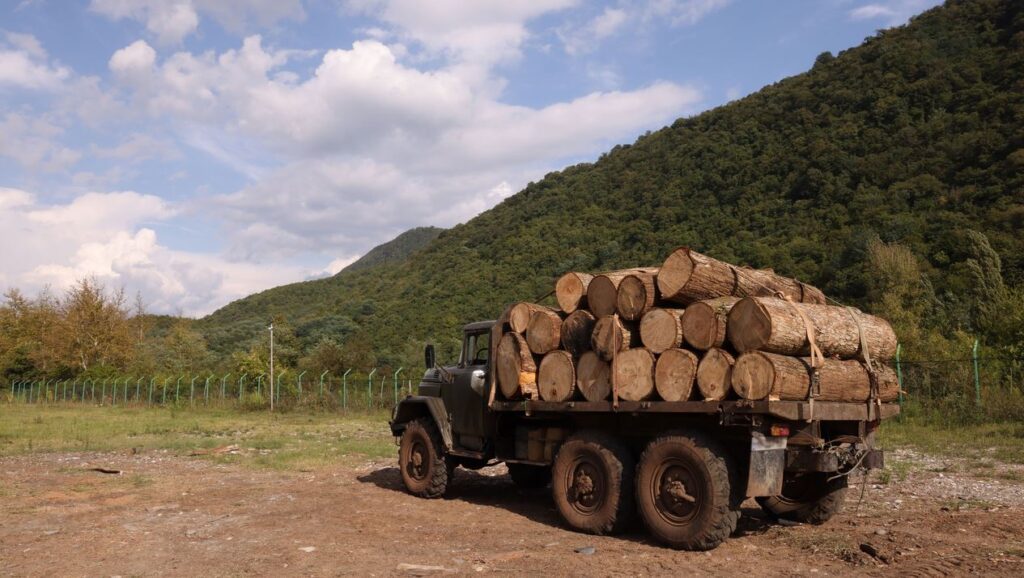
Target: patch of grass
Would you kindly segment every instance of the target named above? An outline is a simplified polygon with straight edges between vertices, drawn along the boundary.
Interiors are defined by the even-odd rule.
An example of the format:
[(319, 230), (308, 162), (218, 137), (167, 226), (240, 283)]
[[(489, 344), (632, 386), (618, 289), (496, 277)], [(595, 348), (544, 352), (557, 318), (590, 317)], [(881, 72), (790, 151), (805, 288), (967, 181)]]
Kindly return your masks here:
[(927, 425), (911, 419), (885, 421), (880, 431), (880, 439), (883, 447), (908, 447), (931, 455), (965, 458), (971, 461), (979, 461), (983, 458), (992, 458), (1001, 462), (1015, 464), (1024, 464), (1024, 424), (1008, 422), (942, 427)]
[(345, 459), (394, 456), (393, 440), (386, 424), (387, 414), (342, 416), (324, 413), (306, 414), (232, 411), (228, 409), (199, 409), (187, 411), (157, 408), (119, 408), (84, 406), (43, 406), (12, 404), (4, 407), (0, 427), (0, 457), (36, 452), (148, 450), (168, 450), (184, 453), (236, 444), (243, 452), (237, 455), (211, 453), (208, 459), (283, 470), (312, 468)]

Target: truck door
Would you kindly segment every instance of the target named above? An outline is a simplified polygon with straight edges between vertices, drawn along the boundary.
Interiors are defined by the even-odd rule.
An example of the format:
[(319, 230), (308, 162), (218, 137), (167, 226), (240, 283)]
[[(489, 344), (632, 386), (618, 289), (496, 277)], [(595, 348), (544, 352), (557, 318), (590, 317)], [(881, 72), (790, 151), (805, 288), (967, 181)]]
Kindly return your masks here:
[(485, 330), (464, 333), (462, 353), (458, 366), (451, 372), (453, 376), (452, 383), (446, 384), (442, 389), (442, 397), (449, 414), (455, 444), (461, 448), (478, 451), (483, 449), (485, 435), (484, 426), (484, 418), (486, 407), (486, 374), (489, 351), (490, 330)]

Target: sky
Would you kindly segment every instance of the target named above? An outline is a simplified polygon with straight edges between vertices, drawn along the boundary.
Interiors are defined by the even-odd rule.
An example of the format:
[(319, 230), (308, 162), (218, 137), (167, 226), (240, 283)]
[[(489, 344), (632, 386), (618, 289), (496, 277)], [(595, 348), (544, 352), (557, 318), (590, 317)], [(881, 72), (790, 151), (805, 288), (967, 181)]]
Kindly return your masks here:
[(0, 0), (0, 292), (16, 287), (31, 296), (46, 288), (58, 293), (84, 277), (140, 295), (150, 312), (203, 316), (233, 300), (278, 285), (334, 274), (375, 246), (415, 226), (452, 226), (466, 221), (553, 170), (594, 159), (617, 143), (630, 143), (645, 132), (726, 103), (809, 68), (820, 53), (841, 51), (938, 3), (928, 0), (451, 0)]

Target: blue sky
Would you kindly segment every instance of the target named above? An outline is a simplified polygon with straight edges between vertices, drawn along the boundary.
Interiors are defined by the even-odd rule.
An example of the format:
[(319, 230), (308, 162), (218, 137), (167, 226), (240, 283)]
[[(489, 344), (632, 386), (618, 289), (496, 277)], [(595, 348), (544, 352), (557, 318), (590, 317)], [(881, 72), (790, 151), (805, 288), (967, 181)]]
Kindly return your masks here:
[(517, 2), (483, 0), (0, 0), (0, 223), (7, 243), (0, 255), (0, 290), (17, 287), (32, 295), (48, 286), (57, 292), (87, 275), (141, 296), (155, 312), (201, 315), (247, 294), (281, 284), (331, 274), (376, 245), (415, 225), (449, 226), (465, 221), (552, 170), (595, 158), (610, 147), (806, 70), (822, 51), (839, 52), (934, 5), (936, 0), (541, 0)]

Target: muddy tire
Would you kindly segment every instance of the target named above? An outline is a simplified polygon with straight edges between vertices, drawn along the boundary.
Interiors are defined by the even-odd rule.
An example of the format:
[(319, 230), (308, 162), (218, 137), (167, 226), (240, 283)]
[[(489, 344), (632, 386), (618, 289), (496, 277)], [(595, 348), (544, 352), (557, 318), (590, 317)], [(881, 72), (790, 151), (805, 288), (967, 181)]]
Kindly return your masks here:
[(551, 481), (552, 477), (551, 468), (546, 466), (535, 466), (526, 464), (508, 463), (507, 466), (511, 478), (513, 482), (517, 487), (525, 489), (534, 489), (546, 487)]
[(445, 458), (442, 438), (435, 424), (430, 419), (422, 418), (408, 423), (401, 436), (399, 452), (399, 464), (404, 485), (411, 494), (426, 498), (437, 498), (443, 496), (446, 491), (453, 472), (454, 464), (450, 467)]
[(734, 481), (735, 469), (730, 456), (720, 444), (695, 434), (678, 434), (660, 437), (650, 442), (639, 460), (636, 479), (636, 498), (639, 514), (653, 537), (672, 548), (690, 550), (709, 550), (718, 546), (732, 534), (740, 517), (739, 506), (743, 498), (742, 491)]
[(778, 496), (755, 498), (763, 509), (774, 517), (815, 525), (824, 523), (842, 510), (848, 489), (846, 475), (829, 481), (828, 477), (832, 474), (818, 473), (809, 473), (784, 477), (782, 494)]
[(578, 531), (595, 534), (606, 534), (619, 532), (627, 528), (635, 516), (633, 494), (634, 460), (628, 448), (616, 438), (597, 432), (581, 432), (572, 436), (561, 445), (552, 468), (552, 495), (557, 508), (566, 524)]

